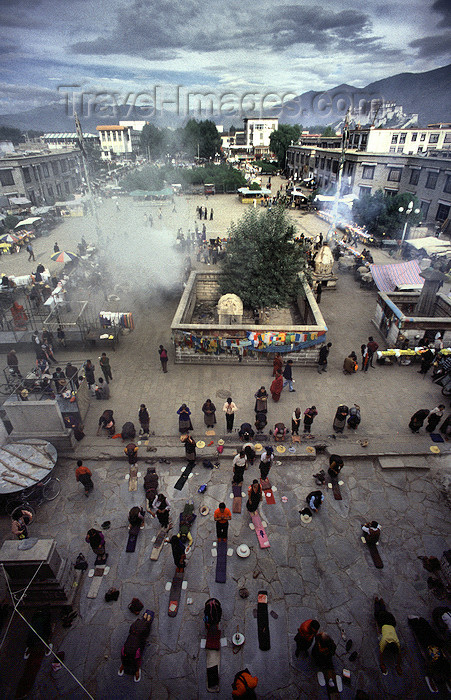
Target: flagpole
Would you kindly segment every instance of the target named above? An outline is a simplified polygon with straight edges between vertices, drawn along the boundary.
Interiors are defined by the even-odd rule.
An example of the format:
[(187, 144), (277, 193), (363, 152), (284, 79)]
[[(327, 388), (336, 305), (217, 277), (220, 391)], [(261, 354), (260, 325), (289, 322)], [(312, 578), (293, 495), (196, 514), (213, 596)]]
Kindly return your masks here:
[(92, 209), (96, 223), (96, 233), (99, 240), (100, 240), (102, 236), (96, 203), (93, 194), (89, 172), (89, 167), (86, 154), (82, 129), (80, 121), (76, 112), (74, 112), (75, 125), (78, 142), (81, 154), (81, 158), (87, 186), (91, 202)]

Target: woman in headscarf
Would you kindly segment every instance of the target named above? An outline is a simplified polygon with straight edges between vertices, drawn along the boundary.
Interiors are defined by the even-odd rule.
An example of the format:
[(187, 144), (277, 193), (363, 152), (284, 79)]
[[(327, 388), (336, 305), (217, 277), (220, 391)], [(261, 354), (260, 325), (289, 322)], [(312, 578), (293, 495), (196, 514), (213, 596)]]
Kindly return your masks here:
[(183, 434), (188, 432), (190, 430), (194, 430), (190, 418), (191, 412), (190, 410), (184, 402), (178, 410), (177, 413), (179, 417), (179, 432)]
[(262, 499), (262, 489), (257, 479), (254, 479), (252, 485), (249, 486), (248, 491), (248, 500), (246, 504), (246, 508), (251, 514), (255, 513)]
[(272, 375), (273, 377), (277, 376), (277, 372), (282, 373), (283, 366), (283, 362), (280, 353), (276, 353), (274, 358), (273, 361), (273, 371)]
[(256, 399), (254, 410), (256, 414), (262, 413), (265, 414), (267, 413), (267, 405), (268, 393), (263, 385), (254, 395)]
[(212, 403), (211, 399), (207, 399), (203, 405), (202, 410), (204, 414), (204, 422), (208, 429), (213, 428), (216, 423), (216, 418), (215, 414), (216, 408), (214, 404)]

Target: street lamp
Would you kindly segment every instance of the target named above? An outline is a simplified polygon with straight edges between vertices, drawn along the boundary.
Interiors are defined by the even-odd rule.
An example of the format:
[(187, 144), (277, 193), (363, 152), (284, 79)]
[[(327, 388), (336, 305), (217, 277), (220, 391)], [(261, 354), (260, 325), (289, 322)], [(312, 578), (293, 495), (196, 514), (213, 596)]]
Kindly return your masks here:
[(405, 212), (405, 222), (403, 230), (400, 248), (401, 250), (403, 244), (406, 233), (409, 216), (413, 213), (417, 214), (421, 213), (419, 208), (413, 209), (415, 203), (411, 200), (407, 206), (408, 207), (399, 207), (398, 211), (401, 213)]

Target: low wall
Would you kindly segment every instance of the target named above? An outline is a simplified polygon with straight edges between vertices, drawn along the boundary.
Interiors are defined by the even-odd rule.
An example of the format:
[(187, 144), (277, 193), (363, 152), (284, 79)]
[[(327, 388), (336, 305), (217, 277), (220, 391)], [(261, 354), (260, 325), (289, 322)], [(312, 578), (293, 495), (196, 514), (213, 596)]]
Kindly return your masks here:
[(379, 291), (373, 323), (378, 329), (389, 348), (400, 347), (405, 337), (409, 340), (409, 346), (413, 347), (418, 344), (418, 334), (422, 338), (427, 330), (431, 336), (437, 332), (441, 332), (444, 347), (451, 347), (451, 300), (441, 293), (437, 294), (436, 303), (434, 309), (436, 315), (432, 317), (417, 317), (404, 313), (402, 308), (414, 311), (420, 293), (393, 292), (388, 295)]
[(303, 325), (290, 325), (282, 328), (266, 325), (256, 325), (236, 324), (230, 325), (191, 323), (192, 316), (197, 302), (206, 302), (216, 304), (220, 297), (219, 283), (221, 271), (200, 272), (194, 271), (189, 278), (171, 325), (172, 337), (175, 348), (175, 362), (187, 364), (241, 364), (251, 365), (264, 364), (271, 365), (276, 351), (289, 356), (295, 366), (313, 366), (317, 363), (319, 349), (326, 341), (327, 327), (309, 285), (303, 281), (304, 294), (299, 295), (297, 302), (300, 314), (304, 321)]

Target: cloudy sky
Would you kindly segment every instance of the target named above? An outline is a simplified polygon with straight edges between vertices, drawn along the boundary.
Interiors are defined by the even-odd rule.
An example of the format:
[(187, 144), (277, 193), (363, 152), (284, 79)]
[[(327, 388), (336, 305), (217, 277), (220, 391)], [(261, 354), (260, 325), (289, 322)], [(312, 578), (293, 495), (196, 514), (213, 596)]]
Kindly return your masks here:
[(353, 0), (329, 0), (320, 4), (311, 0), (262, 0), (249, 4), (238, 0), (200, 2), (196, 0), (107, 0), (0, 0), (0, 114), (20, 111), (57, 100), (64, 92), (105, 93), (119, 102), (146, 100), (145, 93), (168, 104), (177, 100), (186, 102), (187, 94), (209, 91), (218, 102), (227, 93), (235, 96), (250, 93), (256, 95), (294, 96), (309, 90), (326, 90), (342, 83), (362, 87), (375, 80), (402, 72), (424, 72), (450, 63), (451, 33), (451, 3), (447, 0), (401, 0), (360, 3)]

